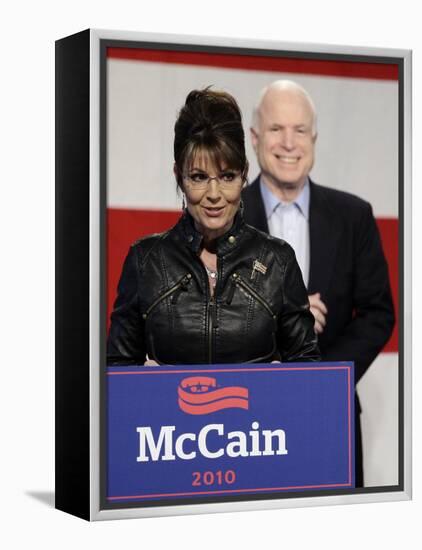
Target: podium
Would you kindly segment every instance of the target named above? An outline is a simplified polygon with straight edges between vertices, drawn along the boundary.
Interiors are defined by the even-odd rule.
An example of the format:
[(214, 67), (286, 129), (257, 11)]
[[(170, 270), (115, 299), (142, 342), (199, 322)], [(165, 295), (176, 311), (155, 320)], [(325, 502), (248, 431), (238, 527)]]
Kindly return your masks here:
[(239, 498), (275, 498), (293, 492), (349, 489), (354, 487), (354, 405), (353, 364), (349, 362), (313, 363), (203, 365), (144, 367), (108, 367), (107, 372), (106, 482), (105, 501), (110, 506), (137, 502), (137, 506), (169, 503), (203, 502)]

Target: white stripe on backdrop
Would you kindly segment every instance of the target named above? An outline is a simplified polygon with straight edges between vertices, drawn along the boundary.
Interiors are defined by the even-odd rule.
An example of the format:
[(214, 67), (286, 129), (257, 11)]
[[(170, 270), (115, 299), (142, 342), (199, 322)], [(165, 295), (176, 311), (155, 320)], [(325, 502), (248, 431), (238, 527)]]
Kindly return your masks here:
[(173, 129), (177, 114), (190, 90), (210, 85), (231, 92), (238, 101), (243, 113), (251, 180), (258, 174), (258, 167), (250, 143), (248, 130), (254, 103), (261, 88), (278, 78), (292, 79), (303, 85), (314, 99), (318, 115), (318, 134), (315, 165), (311, 174), (317, 182), (357, 194), (372, 203), (376, 217), (397, 217), (398, 211), (398, 86), (396, 81), (319, 76), (205, 67), (115, 59), (108, 59), (108, 115), (109, 119), (108, 162), (108, 206), (116, 208), (139, 208), (172, 209), (179, 207), (180, 202), (174, 190), (173, 163)]

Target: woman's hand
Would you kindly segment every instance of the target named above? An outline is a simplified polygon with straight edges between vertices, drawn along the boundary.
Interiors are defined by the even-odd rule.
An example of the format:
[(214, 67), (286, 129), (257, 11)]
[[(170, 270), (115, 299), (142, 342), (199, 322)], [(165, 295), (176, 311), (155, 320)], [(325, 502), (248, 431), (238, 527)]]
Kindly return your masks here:
[(144, 366), (159, 366), (159, 364), (155, 361), (151, 359), (150, 360), (147, 354), (146, 361), (144, 362)]

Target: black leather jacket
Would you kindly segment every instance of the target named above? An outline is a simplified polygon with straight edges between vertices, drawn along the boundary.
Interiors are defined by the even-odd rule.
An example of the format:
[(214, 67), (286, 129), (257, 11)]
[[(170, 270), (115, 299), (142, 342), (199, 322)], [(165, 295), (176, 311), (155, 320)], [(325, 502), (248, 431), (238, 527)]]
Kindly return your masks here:
[(217, 241), (218, 277), (214, 297), (210, 296), (207, 272), (198, 256), (202, 237), (194, 228), (191, 216), (186, 213), (170, 231), (144, 238), (133, 244), (125, 261), (112, 316), (108, 344), (108, 364), (143, 364), (147, 355), (161, 364), (190, 364), (268, 362), (272, 360), (291, 361), (308, 361), (319, 360), (320, 356), (314, 331), (314, 319), (309, 310), (308, 297), (292, 248), (285, 242), (267, 235), (245, 224), (239, 212), (230, 231)]

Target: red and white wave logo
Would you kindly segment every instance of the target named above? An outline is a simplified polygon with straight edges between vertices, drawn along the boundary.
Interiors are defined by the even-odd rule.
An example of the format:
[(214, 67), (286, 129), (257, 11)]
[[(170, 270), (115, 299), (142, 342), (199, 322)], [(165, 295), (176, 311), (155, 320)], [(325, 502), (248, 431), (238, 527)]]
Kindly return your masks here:
[(215, 378), (202, 376), (184, 378), (178, 388), (178, 401), (180, 409), (188, 414), (197, 415), (207, 414), (224, 409), (230, 408), (234, 408), (249, 409), (248, 397), (249, 397), (247, 388), (237, 386), (217, 387), (217, 382)]

